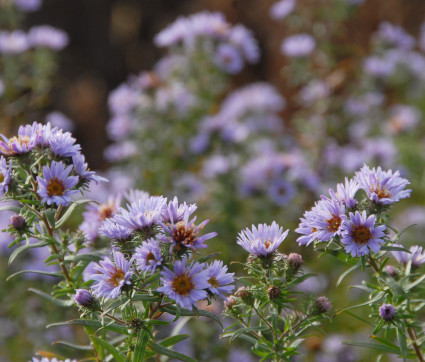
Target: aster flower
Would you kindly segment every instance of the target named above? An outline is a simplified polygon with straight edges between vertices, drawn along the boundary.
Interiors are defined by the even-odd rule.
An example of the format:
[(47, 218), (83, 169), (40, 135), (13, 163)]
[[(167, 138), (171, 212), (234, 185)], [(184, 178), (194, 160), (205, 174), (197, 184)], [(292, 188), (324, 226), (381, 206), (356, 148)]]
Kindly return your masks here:
[(387, 321), (392, 321), (390, 320), (394, 319), (396, 313), (396, 309), (393, 305), (384, 303), (379, 307), (379, 311), (380, 315), (383, 319)]
[(38, 11), (42, 4), (42, 0), (13, 0), (13, 2), (20, 10), (28, 12)]
[(299, 237), (298, 236), (297, 241), (300, 245), (304, 245), (308, 246), (314, 241), (318, 239), (319, 231), (314, 225), (317, 219), (317, 215), (315, 211), (311, 210), (305, 212), (302, 218), (300, 218), (300, 223), (297, 229), (295, 229), (295, 233), (296, 232), (303, 235)]
[(151, 238), (146, 241), (142, 243), (142, 245), (136, 248), (135, 251), (134, 257), (136, 261), (138, 270), (146, 272), (153, 274), (158, 266), (160, 266), (163, 260), (160, 249), (159, 242), (158, 240)]
[(289, 57), (296, 57), (294, 58), (304, 57), (308, 56), (314, 49), (316, 45), (316, 43), (314, 39), (311, 35), (307, 34), (298, 34), (296, 35), (292, 35), (285, 39), (282, 43), (281, 50), (283, 54)]
[(233, 46), (229, 44), (222, 44), (217, 48), (214, 60), (218, 67), (224, 71), (231, 74), (236, 74), (241, 71), (243, 66), (243, 62), (240, 54), (238, 50)]
[(99, 234), (107, 237), (111, 239), (119, 240), (123, 240), (121, 241), (127, 240), (130, 236), (132, 232), (132, 230), (115, 222), (110, 219), (106, 219), (103, 223), (97, 230)]
[(92, 305), (94, 301), (94, 299), (92, 295), (88, 290), (82, 289), (76, 289), (76, 292), (74, 296), (74, 301), (79, 305), (86, 307), (88, 307)]
[(64, 48), (68, 43), (69, 39), (67, 34), (63, 31), (47, 25), (43, 25), (41, 26), (35, 26), (31, 28), (28, 34), (28, 38), (29, 42), (32, 47), (41, 47), (48, 48), (54, 50), (60, 50)]
[[(200, 232), (209, 221), (207, 219), (197, 226), (195, 224), (196, 217), (189, 221), (191, 211), (190, 208), (186, 208), (183, 218), (180, 220), (172, 218), (166, 225), (164, 222), (160, 222), (160, 224), (164, 230), (164, 235), (160, 236), (161, 241), (171, 244), (170, 250), (176, 249), (179, 252), (184, 251), (188, 248), (194, 251), (200, 248), (205, 248), (208, 246), (204, 244), (204, 242), (216, 236), (217, 232), (212, 232), (202, 236), (198, 235)], [(172, 217), (171, 212), (168, 216)], [(179, 216), (177, 212), (175, 216)]]
[(0, 158), (0, 196), (4, 195), (8, 190), (10, 181), (11, 179), (11, 163), (9, 163), (9, 167), (7, 167), (7, 163), (5, 158), (2, 155)]
[(170, 298), (174, 300), (182, 307), (192, 310), (192, 307), (196, 305), (198, 301), (207, 298), (208, 294), (205, 290), (211, 286), (208, 281), (209, 277), (207, 272), (202, 264), (196, 263), (186, 267), (186, 259), (179, 260), (174, 263), (174, 270), (172, 271), (165, 267), (161, 274), (161, 282), (162, 286), (156, 290), (165, 294)]
[(343, 203), (348, 209), (353, 209), (357, 205), (357, 201), (355, 198), (355, 196), (360, 187), (358, 183), (354, 180), (350, 179), (350, 181), (346, 176), (345, 180), (345, 184), (340, 184), (342, 183), (337, 184), (337, 190), (336, 194), (333, 190), (329, 190), (330, 194), (331, 194), (332, 198), (336, 199)]
[(126, 191), (124, 195), (124, 197), (127, 201), (131, 203), (141, 200), (145, 201), (146, 200), (150, 197), (149, 193), (145, 191), (137, 189), (131, 189), (127, 191)]
[(164, 205), (162, 216), (162, 222), (166, 224), (170, 222), (178, 222), (183, 220), (186, 212), (191, 215), (195, 212), (197, 208), (197, 204), (186, 204), (186, 201), (182, 204), (178, 204), (178, 198), (175, 196), (173, 200), (169, 201), (168, 205)]
[(50, 359), (46, 357), (41, 357), (43, 358), (39, 359), (35, 357), (33, 357), (32, 360), (32, 362), (77, 362), (77, 360), (73, 359), (72, 361), (71, 359), (59, 360), (56, 358), (54, 358)]
[(147, 199), (134, 202), (127, 206), (128, 210), (121, 208), (119, 209), (119, 213), (113, 217), (113, 221), (131, 230), (140, 230), (149, 229), (160, 221), (164, 206), (166, 203), (167, 199), (161, 196), (152, 196)]
[(81, 151), (81, 146), (75, 143), (76, 139), (72, 137), (69, 132), (64, 132), (61, 130), (55, 130), (54, 132), (52, 131), (49, 138), (49, 145), (53, 153), (56, 155), (64, 157), (71, 157), (76, 155)]
[[(409, 248), (410, 253), (409, 253), (402, 251), (390, 251), (398, 262), (399, 263), (405, 265), (410, 261), (411, 261), (411, 265), (414, 267), (419, 267), (423, 264), (425, 263), (425, 252), (423, 252), (423, 248), (419, 246), (415, 245)], [(392, 245), (398, 247), (403, 247), (402, 245), (394, 244)]]
[(54, 203), (58, 206), (61, 205), (66, 206), (71, 202), (70, 195), (78, 192), (78, 190), (71, 190), (78, 182), (78, 176), (68, 176), (72, 170), (72, 166), (65, 167), (65, 163), (53, 161), (51, 165), (43, 167), (43, 178), (39, 176), (37, 178), (38, 188), (37, 192), (42, 199), (42, 202), (50, 205)]
[(279, 1), (274, 3), (271, 7), (269, 11), (270, 17), (275, 20), (282, 20), (288, 16), (294, 9), (296, 4), (296, 0), (281, 0)]
[(29, 45), (28, 38), (26, 33), (20, 30), (15, 30), (11, 32), (6, 32), (4, 31), (0, 32), (0, 53), (11, 55), (16, 55), (24, 52), (29, 49)]
[(392, 170), (384, 171), (380, 167), (371, 169), (365, 164), (358, 173), (357, 171), (355, 178), (359, 185), (367, 194), (370, 200), (378, 204), (386, 205), (391, 204), (405, 198), (410, 197), (411, 190), (405, 190), (405, 188), (410, 182), (400, 176), (399, 171), (396, 171), (393, 175)]
[(268, 190), (268, 194), (271, 200), (278, 205), (284, 206), (288, 204), (290, 200), (294, 197), (296, 190), (293, 184), (285, 180), (281, 179), (276, 179), (270, 186)]
[(15, 136), (9, 139), (4, 136), (5, 135), (0, 134), (0, 136), (3, 140), (0, 139), (0, 153), (7, 155), (12, 155), (28, 153), (33, 149), (35, 145), (34, 138), (26, 135), (22, 132), (22, 128), (20, 128), (18, 132), (18, 136)]
[(49, 123), (54, 127), (56, 127), (65, 131), (69, 131), (70, 132), (74, 130), (75, 126), (72, 120), (70, 119), (64, 114), (60, 112), (55, 111), (46, 115), (46, 119), (47, 123)]
[(109, 182), (106, 178), (96, 175), (97, 174), (93, 171), (88, 170), (88, 165), (85, 161), (85, 157), (82, 153), (78, 153), (74, 155), (73, 154), (72, 159), (74, 168), (74, 172), (83, 180), (88, 182), (93, 181), (97, 183), (102, 182)]
[(223, 261), (216, 260), (210, 264), (205, 268), (208, 273), (208, 280), (209, 286), (208, 291), (219, 296), (224, 299), (227, 299), (223, 293), (231, 293), (235, 286), (230, 284), (234, 282), (233, 273), (227, 273), (228, 267), (223, 265)]
[(283, 228), (278, 225), (274, 220), (271, 225), (259, 224), (258, 228), (252, 224), (252, 231), (248, 228), (240, 232), (236, 242), (243, 247), (247, 251), (251, 254), (261, 257), (266, 257), (273, 254), (277, 249), (286, 237), (289, 231), (288, 229), (283, 233)]
[(385, 235), (384, 230), (385, 232), (386, 227), (385, 225), (375, 226), (376, 219), (376, 215), (370, 215), (368, 218), (365, 210), (360, 214), (357, 210), (354, 214), (350, 212), (349, 219), (344, 220), (341, 227), (341, 243), (345, 245), (345, 249), (347, 253), (351, 253), (353, 257), (358, 256), (369, 255), (369, 249), (376, 253), (380, 251), (381, 245), (386, 242), (382, 239)]
[(256, 63), (259, 59), (260, 55), (260, 51), (257, 42), (254, 37), (252, 32), (244, 26), (239, 24), (229, 30), (228, 41), (233, 45), (238, 48), (248, 63)]
[[(401, 264), (406, 265), (409, 261), (410, 260), (409, 255), (412, 255), (408, 253), (403, 251), (393, 251), (395, 250), (391, 251), (392, 254), (399, 264)], [(392, 244), (392, 246), (402, 248), (403, 246), (399, 244)]]
[(130, 269), (134, 259), (126, 260), (123, 254), (117, 251), (112, 251), (114, 263), (107, 256), (95, 266), (97, 273), (91, 275), (91, 279), (96, 281), (91, 287), (91, 288), (98, 297), (115, 298), (120, 294), (123, 287), (131, 284), (131, 277), (133, 273), (133, 269)]

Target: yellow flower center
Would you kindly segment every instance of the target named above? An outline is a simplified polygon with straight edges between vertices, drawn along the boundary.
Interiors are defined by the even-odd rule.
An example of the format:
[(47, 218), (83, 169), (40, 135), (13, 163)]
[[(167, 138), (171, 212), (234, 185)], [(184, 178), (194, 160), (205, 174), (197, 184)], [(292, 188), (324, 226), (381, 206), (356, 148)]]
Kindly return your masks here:
[(115, 271), (107, 281), (109, 283), (115, 286), (119, 286), (122, 279), (124, 279), (125, 275), (125, 273), (120, 269), (115, 268)]
[(192, 225), (188, 228), (184, 221), (179, 221), (176, 225), (172, 232), (172, 236), (174, 240), (176, 243), (176, 250), (180, 250), (182, 245), (187, 246), (193, 245), (197, 239), (197, 235), (196, 226)]
[(61, 196), (63, 195), (65, 191), (65, 187), (63, 181), (56, 178), (52, 178), (49, 182), (47, 186), (47, 192), (49, 197), (56, 196)]
[(175, 292), (180, 295), (187, 296), (191, 293), (190, 292), (194, 289), (194, 284), (192, 281), (192, 277), (191, 277), (186, 273), (183, 274), (175, 277), (173, 281), (172, 282), (172, 287)]
[(270, 241), (265, 241), (264, 244), (267, 250), (271, 245), (273, 243)]
[(5, 177), (1, 172), (0, 174), (0, 183), (4, 182), (5, 178)]
[(216, 288), (220, 285), (219, 284), (216, 278), (212, 276), (208, 281), (210, 285), (214, 288)]
[(378, 186), (373, 188), (372, 187), (372, 192), (374, 192), (377, 196), (379, 199), (388, 198), (390, 197), (390, 193), (385, 189)]
[(22, 147), (24, 144), (27, 148), (29, 146), (30, 138), (27, 136), (21, 136), (17, 137), (15, 136), (11, 138), (10, 137), (8, 144), (9, 147), (11, 147), (13, 143), (18, 142)]
[(342, 221), (340, 217), (338, 216), (333, 215), (333, 217), (332, 218), (327, 220), (328, 226), (327, 228), (332, 232), (337, 232), (340, 226)]
[(351, 233), (351, 236), (355, 242), (359, 245), (367, 244), (369, 240), (370, 240), (372, 236), (370, 230), (366, 226), (362, 225), (357, 225), (359, 226), (353, 226)]

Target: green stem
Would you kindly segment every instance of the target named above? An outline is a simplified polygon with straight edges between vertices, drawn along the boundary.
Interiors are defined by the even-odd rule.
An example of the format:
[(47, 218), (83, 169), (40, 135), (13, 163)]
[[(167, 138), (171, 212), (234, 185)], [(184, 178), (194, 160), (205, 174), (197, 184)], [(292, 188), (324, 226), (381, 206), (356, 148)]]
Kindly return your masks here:
[(422, 354), (422, 352), (418, 344), (417, 343), (417, 337), (416, 332), (412, 327), (408, 327), (408, 329), (407, 330), (410, 337), (413, 342), (413, 346), (416, 354), (418, 356), (418, 360), (421, 362), (425, 362), (425, 360)]

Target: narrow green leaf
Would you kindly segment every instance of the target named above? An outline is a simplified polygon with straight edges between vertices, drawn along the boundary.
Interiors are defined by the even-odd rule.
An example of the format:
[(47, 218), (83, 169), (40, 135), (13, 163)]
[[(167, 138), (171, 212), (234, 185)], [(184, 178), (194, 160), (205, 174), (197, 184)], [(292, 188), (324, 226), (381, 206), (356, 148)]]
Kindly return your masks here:
[(249, 327), (241, 328), (235, 331), (234, 332), (230, 339), (230, 343), (231, 343), (237, 338), (241, 335), (245, 334), (249, 334), (251, 332), (264, 331), (268, 329), (268, 327), (264, 326), (260, 326), (262, 327)]
[(294, 279), (294, 280), (287, 284), (287, 289), (289, 289), (301, 283), (307, 279), (312, 277), (317, 276), (317, 274), (309, 273), (308, 273)]
[(29, 288), (28, 290), (46, 299), (59, 306), (64, 307), (68, 307), (74, 304), (72, 300), (62, 300), (54, 297), (44, 292), (34, 288)]
[(89, 345), (79, 345), (71, 343), (67, 341), (59, 340), (52, 342), (53, 345), (58, 344), (67, 346), (77, 350), (88, 351), (92, 351), (93, 349), (93, 347)]
[(379, 344), (363, 342), (349, 341), (345, 341), (347, 342), (341, 342), (344, 344), (349, 345), (366, 348), (376, 350), (381, 352), (385, 352), (395, 354), (400, 354), (400, 350), (397, 348), (391, 348), (390, 346)]
[(113, 356), (116, 361), (121, 362), (125, 362), (125, 357), (113, 346), (104, 340), (95, 336), (91, 336), (90, 338), (94, 340), (98, 343)]
[(138, 334), (138, 337), (136, 345), (134, 352), (133, 361), (144, 361), (144, 358), (148, 341), (149, 339), (149, 335), (145, 330), (141, 329)]
[(404, 333), (400, 328), (396, 328), (397, 332), (397, 336), (400, 347), (401, 354), (404, 362), (405, 361), (406, 361), (408, 351), (406, 337)]
[(70, 255), (66, 256), (64, 260), (67, 262), (76, 262), (81, 261), (98, 262), (102, 257), (103, 256), (99, 253), (94, 252), (92, 253), (80, 254), (74, 255)]
[(345, 311), (356, 308), (372, 304), (378, 301), (383, 298), (385, 294), (382, 292), (380, 292), (373, 298), (363, 303), (352, 306), (350, 306), (336, 313), (339, 314)]
[(83, 199), (72, 203), (68, 208), (62, 217), (56, 222), (55, 227), (57, 229), (61, 228), (68, 220), (72, 215), (76, 208), (80, 205), (93, 201), (94, 200), (88, 199)]
[(183, 334), (185, 335), (178, 335), (167, 338), (158, 343), (165, 347), (169, 347), (174, 345), (190, 337), (189, 336), (188, 334), (187, 334)]
[(221, 252), (215, 252), (213, 253), (212, 253), (203, 257), (201, 257), (198, 261), (198, 262), (203, 263), (211, 259), (214, 259), (221, 255)]
[(188, 362), (196, 362), (196, 360), (190, 357), (172, 350), (163, 346), (152, 341), (149, 341), (148, 344), (151, 349), (157, 353), (171, 357), (181, 361)]
[(11, 205), (8, 205), (0, 207), (0, 212), (3, 211), (11, 211), (16, 213), (20, 213), (20, 209), (21, 210), (19, 207)]
[(383, 246), (382, 245), (381, 250), (390, 251), (400, 251), (405, 252), (411, 254), (410, 250), (407, 249), (402, 247), (398, 247), (389, 245), (387, 246)]
[(17, 248), (13, 251), (9, 258), (8, 264), (10, 265), (21, 252), (34, 248), (42, 247), (48, 245), (49, 243), (48, 243), (44, 241), (40, 242), (32, 244), (24, 245)]
[[(194, 316), (198, 317), (200, 316), (207, 317), (216, 321), (222, 328), (223, 326), (219, 317), (213, 313), (208, 311), (197, 309), (193, 311), (191, 311), (187, 309), (180, 308), (179, 315), (182, 316)], [(168, 307), (163, 307), (159, 309), (163, 311), (173, 315), (177, 315), (178, 311), (176, 307), (174, 306), (166, 306)]]
[(415, 281), (411, 283), (405, 288), (406, 290), (407, 291), (413, 288), (423, 281), (425, 278), (425, 274), (423, 275)]
[(75, 320), (70, 320), (68, 321), (55, 323), (47, 325), (46, 328), (49, 328), (57, 326), (68, 325), (79, 325), (92, 327), (100, 329), (101, 328), (113, 331), (122, 334), (128, 335), (128, 330), (126, 326), (118, 324), (119, 323), (108, 323), (102, 324), (102, 322), (97, 320), (79, 319), (73, 319)]
[(342, 274), (339, 278), (336, 285), (338, 287), (346, 276), (350, 274), (352, 272), (360, 267), (360, 263), (357, 263), (357, 264), (351, 267)]
[(346, 311), (344, 312), (355, 318), (373, 327), (375, 326), (374, 324), (363, 318), (349, 311)]
[(23, 271), (19, 271), (9, 276), (6, 280), (8, 281), (15, 277), (21, 274), (30, 273), (45, 275), (55, 277), (61, 277), (62, 275), (61, 273), (55, 272), (51, 272), (32, 270), (21, 270)]

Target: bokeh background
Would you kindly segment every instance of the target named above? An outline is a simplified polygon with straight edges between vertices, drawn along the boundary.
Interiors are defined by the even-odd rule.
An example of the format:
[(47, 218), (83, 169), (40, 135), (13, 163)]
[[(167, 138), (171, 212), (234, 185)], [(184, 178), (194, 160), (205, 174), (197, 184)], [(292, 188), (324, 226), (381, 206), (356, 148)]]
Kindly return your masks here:
[[(421, 243), (425, 217), (424, 164), (425, 126), (423, 119), (425, 108), (425, 2), (421, 0), (296, 0), (295, 10), (284, 16), (273, 16), (270, 9), (278, 2), (269, 0), (138, 0), (115, 1), (103, 0), (44, 0), (39, 8), (28, 11), (13, 7), (12, 1), (0, 0), (0, 24), (3, 31), (28, 30), (37, 25), (47, 24), (66, 32), (70, 41), (64, 48), (47, 55), (24, 52), (11, 55), (3, 51), (0, 62), (4, 90), (0, 99), (0, 133), (12, 137), (20, 124), (46, 121), (56, 111), (56, 122), (69, 128), (82, 146), (90, 167), (112, 178), (110, 185), (92, 193), (101, 202), (124, 186), (141, 188), (153, 194), (175, 195), (199, 205), (200, 217), (210, 218), (209, 231), (218, 230), (219, 236), (208, 251), (220, 251), (225, 261), (243, 261), (246, 256), (235, 243), (238, 231), (255, 223), (275, 221), (292, 230), (282, 251), (302, 253), (309, 270), (319, 274), (303, 290), (328, 295), (336, 310), (365, 297), (359, 290), (347, 290), (348, 285), (358, 283), (364, 276), (356, 273), (336, 289), (335, 284), (345, 265), (327, 256), (319, 260), (317, 251), (297, 245), (295, 229), (301, 216), (321, 194), (353, 174), (365, 162), (399, 170), (412, 181), (413, 196), (392, 211), (394, 226), (401, 228), (415, 222), (418, 226), (404, 236), (406, 244)], [(158, 73), (157, 62), (174, 51), (155, 46), (154, 36), (179, 17), (207, 11), (221, 12), (230, 24), (243, 24), (257, 41), (260, 53), (258, 61), (222, 78), (213, 78), (210, 87), (218, 89), (204, 105), (177, 117), (173, 109), (148, 118), (141, 110), (134, 118), (139, 125), (117, 138), (108, 128), (116, 110), (111, 104), (111, 93), (124, 83), (132, 84), (130, 76), (153, 70)], [(52, 281), (33, 277), (4, 281), (16, 268), (8, 265), (8, 238), (2, 240), (0, 271), (0, 361), (21, 361), (30, 359), (34, 351), (52, 348), (50, 343), (57, 339), (68, 339), (78, 344), (87, 343), (81, 331), (66, 328), (44, 331), (44, 325), (72, 317), (73, 313), (47, 305), (27, 290), (36, 283), (48, 291)], [(284, 99), (285, 106), (266, 107), (254, 118), (259, 124), (272, 113), (280, 124), (267, 129), (249, 128), (249, 135), (237, 142), (226, 139), (212, 141), (201, 151), (192, 152), (189, 146), (200, 132), (207, 117), (217, 115), (227, 96), (248, 84), (264, 82), (273, 87), (272, 95)], [(341, 315), (325, 326), (326, 336), (315, 330), (301, 349), (310, 361), (366, 361), (364, 352), (340, 345), (341, 340), (366, 340), (371, 331), (352, 316)], [(253, 360), (243, 344), (230, 345), (219, 340), (217, 328), (205, 321), (200, 325), (188, 324), (197, 337), (196, 342), (183, 347), (200, 361)], [(315, 40), (315, 49), (304, 56), (282, 54), (282, 40), (299, 33), (311, 35)], [(189, 67), (193, 59), (188, 56), (185, 74), (162, 76), (161, 80), (175, 77), (194, 94), (198, 88)], [(130, 139), (139, 151), (124, 157), (111, 157), (110, 147)], [(41, 264), (47, 256), (37, 251), (20, 260), (26, 267)], [(165, 138), (150, 148), (145, 145), (166, 127), (176, 133), (167, 143)], [(249, 179), (262, 172), (261, 186), (246, 185), (243, 178)], [(69, 356), (71, 349), (54, 345), (57, 351)], [(246, 108), (255, 97), (254, 93), (243, 98)], [(82, 216), (70, 226), (76, 228), (84, 220)], [(183, 130), (174, 127), (177, 121), (186, 126)], [(1, 221), (7, 226), (9, 216), (4, 214)], [(213, 306), (218, 313), (222, 306)]]

